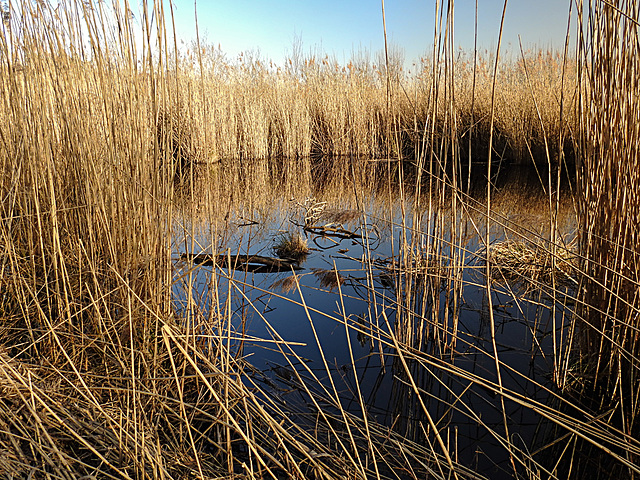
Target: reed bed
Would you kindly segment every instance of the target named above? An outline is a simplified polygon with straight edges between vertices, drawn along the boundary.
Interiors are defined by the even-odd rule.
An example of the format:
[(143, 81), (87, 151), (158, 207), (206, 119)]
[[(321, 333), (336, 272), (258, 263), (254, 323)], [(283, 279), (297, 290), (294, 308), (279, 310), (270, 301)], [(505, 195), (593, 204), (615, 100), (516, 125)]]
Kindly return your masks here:
[[(399, 51), (395, 53), (392, 79), (393, 101), (388, 111), (385, 65), (373, 61), (362, 51), (345, 65), (322, 53), (300, 54), (281, 67), (254, 54), (243, 54), (235, 59), (227, 59), (222, 52), (210, 46), (192, 47), (179, 55), (180, 74), (173, 95), (191, 91), (190, 107), (203, 129), (212, 132), (203, 146), (210, 161), (225, 159), (271, 159), (315, 156), (384, 159), (399, 148), (406, 157), (415, 158), (423, 145), (424, 133), (434, 129), (434, 143), (445, 134), (445, 89), (433, 91), (434, 78), (444, 66), (443, 60), (427, 55), (405, 71)], [(556, 146), (562, 131), (578, 129), (575, 109), (567, 108), (564, 119), (557, 115), (562, 94), (569, 107), (576, 100), (575, 67), (562, 75), (563, 62), (561, 53), (550, 51), (528, 51), (521, 54), (513, 52), (502, 60), (496, 81), (499, 94), (496, 100), (493, 131), (495, 152), (503, 158), (523, 163), (535, 161), (546, 163), (545, 140)], [(455, 73), (450, 79), (456, 92), (455, 115), (458, 121), (457, 141), (465, 145), (471, 140), (474, 161), (486, 160), (490, 125), (491, 89), (493, 82), (491, 53), (478, 53), (475, 64), (467, 55), (457, 54), (450, 67)], [(292, 161), (282, 162), (283, 170), (277, 168), (278, 160), (270, 168), (286, 176)], [(567, 141), (567, 157), (573, 158), (572, 142)]]
[[(236, 84), (238, 106), (198, 98), (199, 85), (164, 63), (163, 49), (148, 43), (138, 52), (128, 33), (132, 27), (127, 16), (115, 8), (120, 28), (102, 23), (104, 3), (73, 2), (54, 11), (44, 3), (15, 5), (0, 39), (1, 134), (0, 159), (2, 261), (0, 349), (0, 470), (3, 475), (38, 478), (188, 478), (290, 478), (391, 477), (394, 471), (432, 472), (442, 478), (441, 454), (409, 441), (386, 428), (346, 414), (336, 394), (307, 390), (311, 407), (300, 414), (303, 420), (315, 412), (317, 421), (300, 420), (253, 378), (257, 375), (238, 354), (245, 332), (235, 330), (230, 308), (215, 288), (206, 299), (191, 293), (180, 307), (173, 298), (174, 266), (171, 256), (176, 224), (173, 213), (179, 208), (194, 221), (202, 215), (195, 195), (206, 193), (208, 201), (218, 201), (217, 215), (222, 222), (236, 206), (226, 204), (239, 190), (262, 191), (274, 180), (309, 179), (313, 163), (298, 161), (297, 144), (265, 142), (262, 104), (249, 86)], [(199, 191), (192, 179), (200, 165), (217, 155), (214, 131), (234, 157), (250, 161), (206, 165), (203, 171), (212, 189)], [(144, 11), (144, 20), (164, 18), (162, 4), (155, 3)], [(288, 163), (270, 162), (267, 152), (289, 152), (295, 159)], [(236, 123), (211, 130), (210, 118), (231, 118)], [(464, 477), (475, 477), (469, 469), (451, 464)], [(284, 121), (276, 126), (289, 136), (290, 124)], [(249, 205), (261, 194), (248, 192)], [(290, 346), (280, 339), (275, 342), (283, 350)], [(157, 33), (160, 39), (165, 31), (161, 21)], [(192, 272), (184, 280), (193, 287)], [(215, 117), (203, 117), (206, 111), (215, 111)], [(92, 40), (87, 45), (79, 28)], [(234, 106), (227, 112), (213, 109)]]
[[(296, 55), (280, 68), (249, 52), (232, 61), (207, 44), (181, 52), (167, 46), (166, 4), (143, 2), (144, 45), (135, 44), (130, 17), (115, 3), (107, 16), (105, 2), (69, 2), (53, 11), (43, 2), (14, 4), (0, 37), (0, 229), (1, 241), (0, 318), (0, 473), (35, 478), (484, 478), (458, 460), (455, 415), (463, 415), (496, 440), (509, 459), (508, 475), (518, 478), (568, 478), (589, 470), (577, 453), (585, 444), (616, 474), (637, 477), (637, 286), (635, 177), (638, 52), (615, 40), (618, 27), (637, 38), (636, 24), (612, 7), (594, 2), (590, 38), (597, 48), (581, 50), (576, 60), (550, 52), (524, 52), (512, 61), (486, 53), (473, 59), (452, 49), (452, 27), (437, 31), (435, 50), (405, 72), (394, 53), (380, 64), (361, 55), (344, 66), (322, 54)], [(336, 309), (329, 314), (308, 307), (297, 273), (271, 284), (282, 289), (313, 333), (323, 368), (313, 371), (250, 295), (280, 295), (252, 284), (248, 274), (215, 267), (204, 281), (186, 254), (180, 265), (171, 257), (177, 242), (191, 253), (209, 247), (230, 259), (230, 229), (255, 226), (259, 210), (272, 203), (274, 186), (284, 198), (297, 197), (301, 228), (360, 220), (357, 239), (364, 243), (363, 278), (354, 279), (333, 267), (311, 271), (323, 289), (334, 292)], [(545, 248), (534, 257), (554, 271), (568, 261), (558, 230), (560, 199), (552, 167), (573, 154), (579, 165), (580, 263), (574, 273), (583, 283), (574, 291), (559, 287), (553, 277), (535, 283), (547, 296), (537, 304), (553, 326), (552, 388), (539, 384), (553, 401), (545, 405), (502, 383), (505, 375), (526, 381), (499, 353), (493, 302), (497, 297), (488, 245), (496, 227), (510, 233), (519, 253), (532, 238)], [(498, 158), (547, 162), (548, 226), (535, 231), (498, 212), (491, 183), (481, 201), (469, 196), (463, 166), (475, 159), (488, 160), (486, 176), (493, 181), (492, 160)], [(371, 345), (371, 355), (393, 371), (394, 423), (376, 421), (356, 380), (349, 392), (356, 409), (348, 409), (315, 326), (320, 318)], [(486, 345), (481, 345), (460, 326), (469, 263), (478, 250), (467, 247), (470, 238), (485, 244)], [(392, 225), (391, 295), (377, 288), (372, 238), (382, 221), (365, 215), (366, 198), (374, 194), (401, 208), (400, 223)], [(509, 411), (514, 405), (538, 414), (548, 428), (537, 451), (519, 443)], [(252, 340), (282, 354), (283, 364), (272, 367), (278, 381), (253, 367), (243, 351)], [(479, 387), (495, 406), (498, 423), (485, 424), (467, 393)], [(620, 404), (583, 405), (580, 398), (562, 395), (580, 384)], [(367, 309), (355, 317), (345, 310), (345, 289), (355, 283), (367, 300)], [(482, 357), (493, 370), (479, 373), (460, 367), (460, 350)], [(249, 319), (260, 319), (269, 335), (252, 339)], [(208, 223), (208, 245), (194, 231), (202, 220)], [(452, 26), (452, 5), (441, 5), (443, 19)], [(571, 325), (564, 322), (572, 302), (579, 306)], [(336, 200), (354, 198), (352, 209), (340, 208)], [(629, 161), (617, 170), (620, 148)], [(521, 310), (523, 299), (507, 291)], [(352, 350), (350, 369), (357, 371)]]
[(580, 132), (581, 161), (579, 174), (581, 235), (580, 242), (584, 275), (579, 315), (583, 321), (581, 347), (584, 353), (580, 366), (586, 375), (584, 385), (596, 405), (615, 405), (613, 420), (624, 432), (634, 435), (638, 433), (638, 402), (640, 387), (638, 371), (640, 352), (638, 337), (638, 305), (639, 282), (637, 229), (640, 221), (638, 163), (640, 159), (638, 123), (638, 110), (640, 106), (638, 70), (640, 66), (638, 47), (638, 1), (611, 4), (596, 2), (589, 3), (589, 24), (581, 26), (587, 37), (579, 44), (584, 60), (580, 66), (580, 78), (585, 87), (579, 103), (582, 121)]

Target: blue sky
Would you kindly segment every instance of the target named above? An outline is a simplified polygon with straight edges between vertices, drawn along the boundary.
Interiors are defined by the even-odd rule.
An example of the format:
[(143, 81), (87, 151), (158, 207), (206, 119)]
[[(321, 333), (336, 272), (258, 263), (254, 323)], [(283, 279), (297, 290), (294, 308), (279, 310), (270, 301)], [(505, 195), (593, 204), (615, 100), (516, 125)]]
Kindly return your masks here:
[[(259, 50), (262, 57), (280, 64), (291, 53), (294, 39), (301, 39), (304, 53), (321, 51), (335, 57), (340, 62), (347, 61), (354, 51), (367, 49), (373, 56), (384, 48), (381, 8), (380, 0), (272, 0), (268, 1), (246, 0), (201, 0), (197, 2), (198, 23), (201, 40), (220, 47), (232, 59), (242, 51)], [(567, 26), (569, 0), (508, 0), (506, 26), (503, 44), (518, 51), (518, 33), (525, 47), (562, 48)], [(407, 61), (416, 60), (433, 45), (435, 0), (386, 0), (385, 5), (388, 37), (390, 42), (403, 49)], [(503, 4), (502, 0), (478, 0), (479, 7), (478, 22), (479, 48), (495, 50)], [(458, 0), (455, 4), (455, 44), (470, 51), (473, 46), (475, 0)], [(178, 38), (188, 44), (195, 38), (194, 0), (173, 0)]]

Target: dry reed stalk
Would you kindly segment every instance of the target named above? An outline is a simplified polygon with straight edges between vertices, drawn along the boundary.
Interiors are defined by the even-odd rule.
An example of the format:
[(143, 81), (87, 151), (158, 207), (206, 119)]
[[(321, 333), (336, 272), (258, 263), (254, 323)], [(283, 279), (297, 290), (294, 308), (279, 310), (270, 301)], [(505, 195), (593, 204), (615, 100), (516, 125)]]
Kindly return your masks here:
[(580, 316), (584, 322), (579, 324), (583, 337), (581, 352), (585, 360), (586, 374), (591, 376), (597, 403), (621, 402), (615, 419), (626, 433), (638, 432), (638, 397), (640, 393), (638, 369), (640, 354), (638, 328), (640, 281), (637, 232), (640, 227), (640, 168), (640, 133), (637, 127), (640, 108), (639, 79), (640, 61), (638, 23), (638, 1), (625, 2), (588, 2), (585, 11), (578, 9), (578, 19), (590, 18), (581, 22), (580, 55), (580, 73), (583, 87), (579, 113), (581, 117), (579, 182), (580, 192), (581, 253), (584, 257)]
[[(490, 120), (487, 169), (486, 228), (484, 242), (487, 247), (490, 243), (491, 194), (492, 192), (492, 162), (494, 131), (494, 120), (497, 74), (498, 69), (503, 29), (508, 0), (504, 1), (496, 52), (496, 57), (494, 67), (493, 80), (491, 94)], [(486, 278), (486, 295), (488, 306), (488, 314), (490, 326), (490, 335), (495, 366), (503, 419), (503, 424), (506, 438), (510, 438), (505, 402), (502, 372), (500, 363), (496, 341), (496, 328), (493, 305), (493, 295), (491, 285), (492, 272), (487, 250), (486, 268), (485, 272)], [(509, 457), (515, 476), (517, 473), (517, 469), (513, 449), (511, 444), (507, 444), (507, 448), (509, 453)]]

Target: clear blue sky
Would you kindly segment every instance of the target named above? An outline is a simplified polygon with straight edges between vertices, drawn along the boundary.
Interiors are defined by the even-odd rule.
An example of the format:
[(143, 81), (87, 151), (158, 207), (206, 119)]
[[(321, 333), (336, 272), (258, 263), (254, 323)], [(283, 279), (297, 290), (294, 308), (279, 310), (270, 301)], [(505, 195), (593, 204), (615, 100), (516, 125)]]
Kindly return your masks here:
[[(201, 41), (220, 46), (230, 59), (242, 51), (259, 49), (262, 57), (280, 64), (291, 53), (294, 37), (302, 40), (304, 54), (319, 49), (341, 61), (348, 60), (352, 52), (366, 49), (374, 55), (384, 48), (381, 8), (380, 0), (201, 0), (197, 2), (198, 23)], [(504, 45), (518, 51), (518, 33), (525, 47), (563, 48), (570, 0), (508, 0)], [(435, 0), (386, 0), (385, 5), (388, 37), (390, 42), (404, 50), (406, 61), (416, 60), (433, 45)], [(478, 0), (479, 7), (478, 20), (479, 48), (495, 50), (503, 4), (503, 0)], [(470, 51), (473, 46), (475, 0), (458, 0), (455, 4), (455, 44)], [(178, 38), (188, 44), (195, 36), (194, 0), (173, 0)]]

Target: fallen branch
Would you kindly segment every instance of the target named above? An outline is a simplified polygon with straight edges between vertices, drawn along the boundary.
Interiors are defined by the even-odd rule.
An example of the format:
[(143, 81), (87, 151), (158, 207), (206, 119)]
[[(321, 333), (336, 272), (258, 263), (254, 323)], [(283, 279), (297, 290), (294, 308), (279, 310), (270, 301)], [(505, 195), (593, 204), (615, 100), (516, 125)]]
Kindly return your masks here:
[(238, 270), (247, 271), (255, 273), (266, 273), (299, 270), (303, 269), (294, 262), (290, 260), (256, 255), (229, 255), (195, 254), (185, 253), (181, 255), (181, 259), (191, 261), (195, 264), (206, 266), (213, 266), (226, 267)]

